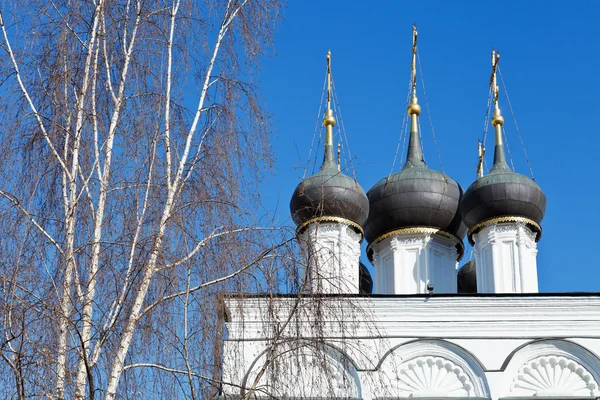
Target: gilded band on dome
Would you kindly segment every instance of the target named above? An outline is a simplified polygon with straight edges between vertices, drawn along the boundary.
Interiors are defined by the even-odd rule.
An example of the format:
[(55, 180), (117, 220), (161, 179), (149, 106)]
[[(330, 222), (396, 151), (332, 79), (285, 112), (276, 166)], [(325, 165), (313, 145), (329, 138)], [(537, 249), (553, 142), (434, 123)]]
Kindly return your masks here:
[(467, 231), (458, 212), (459, 205), (463, 192), (459, 184), (444, 173), (428, 167), (425, 161), (421, 144), (419, 124), (420, 107), (417, 96), (417, 69), (418, 51), (417, 40), (418, 36), (417, 27), (413, 26), (412, 39), (410, 100), (406, 110), (411, 122), (405, 162), (401, 170), (378, 181), (368, 192), (371, 211), (364, 227), (366, 240), (371, 244), (386, 233), (412, 227), (432, 227), (451, 234), (459, 238), (464, 237)]
[(464, 246), (463, 242), (460, 238), (453, 234), (445, 231), (441, 229), (432, 227), (405, 227), (388, 232), (380, 236), (371, 242), (367, 247), (367, 254), (371, 253), (372, 246), (373, 246), (388, 238), (397, 235), (408, 234), (421, 234), (438, 235), (454, 241), (459, 251), (458, 252), (457, 262), (461, 260), (464, 254)]
[(308, 220), (299, 225), (296, 229), (296, 234), (299, 235), (311, 224), (316, 223), (339, 223), (347, 225), (353, 228), (358, 233), (362, 236), (360, 240), (362, 242), (364, 235), (363, 229), (360, 225), (353, 221), (345, 218), (332, 216), (323, 216), (319, 217), (315, 217)]
[(499, 222), (524, 222), (537, 233), (537, 241), (541, 235), (541, 229), (540, 224), (544, 216), (546, 205), (546, 196), (536, 182), (529, 178), (512, 170), (507, 163), (503, 141), (504, 131), (504, 119), (501, 114), (499, 105), (497, 79), (500, 55), (497, 51), (492, 50), (492, 60), (490, 82), (490, 91), (493, 97), (493, 116), (490, 121), (495, 131), (494, 162), (492, 167), (488, 174), (484, 175), (482, 169), (483, 156), (482, 147), (480, 147), (479, 172), (476, 181), (472, 183), (463, 196), (460, 206), (460, 211), (464, 221), (468, 228), (468, 239), (473, 245), (473, 233), (487, 225)]
[(323, 162), (318, 172), (304, 179), (296, 188), (290, 202), (290, 209), (293, 221), (298, 225), (300, 230), (304, 229), (309, 223), (323, 221), (327, 219), (331, 222), (341, 222), (352, 226), (363, 234), (361, 225), (365, 223), (369, 210), (369, 203), (365, 193), (356, 180), (346, 175), (340, 171), (340, 151), (336, 160), (333, 139), (333, 127), (337, 123), (331, 106), (333, 85), (331, 69), (331, 52), (328, 52), (326, 57), (327, 101), (323, 122), (326, 133), (326, 137), (323, 149)]
[(509, 223), (511, 222), (522, 223), (529, 226), (533, 228), (533, 229), (536, 234), (536, 243), (541, 239), (542, 229), (540, 225), (535, 221), (531, 219), (525, 217), (517, 216), (502, 216), (488, 219), (478, 223), (469, 229), (468, 234), (468, 238), (471, 245), (474, 245), (474, 241), (472, 239), (472, 235), (476, 233), (483, 228), (488, 226), (497, 224), (502, 223)]

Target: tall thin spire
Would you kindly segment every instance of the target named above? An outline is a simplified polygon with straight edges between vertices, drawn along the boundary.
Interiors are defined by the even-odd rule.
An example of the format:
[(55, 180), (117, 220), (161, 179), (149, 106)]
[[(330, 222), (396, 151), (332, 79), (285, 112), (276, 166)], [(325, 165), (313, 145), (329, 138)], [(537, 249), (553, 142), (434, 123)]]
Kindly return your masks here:
[(492, 48), (492, 73), (490, 81), (491, 89), (493, 93), (494, 105), (494, 113), (491, 122), (495, 129), (495, 143), (494, 164), (492, 170), (503, 169), (509, 169), (505, 156), (502, 135), (502, 127), (504, 123), (504, 119), (501, 114), (501, 111), (498, 104), (498, 89), (496, 76), (498, 63), (501, 55)]
[(416, 167), (424, 167), (425, 165), (419, 137), (418, 122), (418, 117), (421, 111), (416, 94), (416, 84), (417, 80), (416, 75), (417, 39), (418, 35), (416, 24), (413, 27), (412, 67), (412, 96), (410, 104), (407, 111), (411, 118), (411, 127), (407, 159), (403, 168)]
[(478, 178), (483, 177), (483, 165), (485, 152), (485, 148), (480, 140), (478, 140), (478, 154), (479, 160), (477, 170), (477, 176)]
[(324, 118), (323, 123), (326, 128), (326, 136), (324, 154), (324, 159), (322, 168), (328, 168), (330, 167), (337, 168), (334, 157), (333, 138), (333, 127), (336, 123), (331, 106), (332, 83), (331, 76), (331, 51), (328, 51), (327, 56), (327, 107)]

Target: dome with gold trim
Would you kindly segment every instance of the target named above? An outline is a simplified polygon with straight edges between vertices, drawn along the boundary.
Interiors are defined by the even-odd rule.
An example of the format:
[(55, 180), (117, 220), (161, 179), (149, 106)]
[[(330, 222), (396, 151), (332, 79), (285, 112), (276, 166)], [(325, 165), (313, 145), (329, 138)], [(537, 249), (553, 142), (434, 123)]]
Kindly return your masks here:
[[(478, 178), (467, 190), (461, 202), (460, 211), (463, 219), (469, 230), (469, 239), (470, 241), (478, 226), (488, 221), (521, 221), (529, 225), (537, 234), (539, 239), (541, 232), (540, 224), (544, 216), (546, 205), (546, 196), (538, 185), (531, 179), (523, 175), (513, 172), (506, 163), (504, 149), (501, 138), (498, 133), (495, 148), (494, 164), (489, 174)], [(496, 118), (491, 122), (500, 130), (503, 122), (498, 109)]]
[(411, 130), (407, 159), (401, 171), (379, 181), (373, 187), (367, 194), (370, 205), (370, 212), (365, 227), (365, 237), (370, 244), (386, 233), (404, 228), (415, 227), (427, 227), (436, 228), (456, 236), (460, 239), (465, 235), (466, 229), (458, 212), (458, 207), (463, 193), (462, 189), (458, 183), (443, 173), (428, 168), (424, 160), (420, 142), (416, 119), (420, 111), (415, 97), (409, 108), (409, 114), (414, 118)]
[(489, 174), (482, 176), (481, 166), (482, 160), (482, 154), (480, 154), (480, 176), (468, 189), (461, 202), (460, 211), (465, 223), (469, 229), (469, 241), (473, 244), (473, 234), (486, 225), (501, 222), (522, 222), (528, 225), (537, 235), (537, 241), (541, 236), (541, 228), (540, 224), (544, 216), (546, 205), (546, 196), (540, 188), (532, 179), (512, 171), (506, 162), (503, 141), (503, 131), (504, 119), (499, 108), (497, 79), (496, 74), (500, 55), (492, 50), (492, 74), (490, 82), (491, 93), (493, 93), (494, 112), (491, 123), (495, 130), (495, 141), (494, 164)]
[[(354, 226), (356, 230), (361, 231), (369, 212), (369, 202), (364, 191), (356, 180), (340, 172), (334, 158), (332, 139), (328, 131), (323, 164), (317, 173), (303, 180), (296, 188), (290, 202), (290, 209), (294, 222), (300, 226), (312, 220), (318, 219), (327, 220), (342, 219)], [(329, 130), (336, 123), (330, 109), (327, 113), (324, 123)]]

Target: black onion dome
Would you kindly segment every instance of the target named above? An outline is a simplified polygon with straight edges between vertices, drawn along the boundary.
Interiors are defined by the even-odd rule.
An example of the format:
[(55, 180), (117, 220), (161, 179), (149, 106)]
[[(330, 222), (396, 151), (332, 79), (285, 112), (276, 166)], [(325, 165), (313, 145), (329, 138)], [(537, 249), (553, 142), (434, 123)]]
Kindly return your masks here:
[[(459, 208), (454, 218), (448, 227), (446, 231), (453, 234), (457, 237), (462, 240), (467, 233), (468, 229), (463, 220), (461, 215), (459, 211), (460, 209), (460, 199), (459, 202)], [(462, 187), (458, 185), (460, 190), (461, 196), (461, 200), (463, 196), (463, 192)]]
[(460, 268), (457, 275), (457, 293), (477, 293), (477, 288), (476, 267), (475, 260), (471, 260)]
[(459, 204), (463, 193), (462, 189), (458, 183), (443, 173), (428, 168), (425, 163), (419, 141), (418, 132), (411, 132), (408, 153), (406, 163), (401, 171), (379, 181), (373, 187), (367, 194), (370, 205), (370, 211), (365, 227), (365, 236), (369, 244), (386, 233), (399, 229), (409, 227), (428, 227), (437, 228), (461, 238), (465, 236), (466, 230), (458, 211)]
[(373, 280), (370, 273), (365, 265), (361, 262), (359, 262), (359, 294), (372, 294), (373, 290)]
[(523, 217), (536, 223), (538, 226), (534, 226), (539, 238), (539, 225), (544, 217), (546, 205), (546, 197), (538, 185), (531, 179), (523, 175), (513, 172), (506, 163), (502, 144), (497, 144), (495, 150), (495, 156), (494, 165), (489, 174), (479, 178), (468, 188), (460, 204), (460, 212), (466, 225), (470, 230), (476, 225), (487, 220), (500, 217)]
[(296, 188), (290, 202), (290, 210), (294, 221), (298, 226), (316, 217), (337, 217), (349, 220), (361, 226), (365, 223), (369, 210), (369, 203), (364, 191), (357, 181), (340, 172), (333, 158), (333, 146), (327, 145), (325, 151), (324, 161), (319, 172), (303, 180)]

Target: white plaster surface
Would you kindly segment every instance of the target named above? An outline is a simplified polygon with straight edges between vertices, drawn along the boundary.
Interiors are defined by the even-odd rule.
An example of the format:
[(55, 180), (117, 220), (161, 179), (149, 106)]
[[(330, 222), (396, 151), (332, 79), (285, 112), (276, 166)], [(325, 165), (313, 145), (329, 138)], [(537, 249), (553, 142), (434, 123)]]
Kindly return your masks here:
[(374, 292), (382, 294), (426, 294), (428, 282), (434, 284), (434, 293), (456, 293), (457, 289), (456, 279), (457, 273), (457, 250), (454, 242), (443, 236), (428, 233), (416, 234), (396, 234), (373, 245), (373, 263), (375, 267)]
[(537, 244), (535, 240), (535, 234), (524, 223), (495, 223), (484, 228), (473, 236), (475, 243), (474, 250), (477, 272), (477, 293), (538, 293), (537, 266)]
[(339, 293), (355, 294), (359, 293), (359, 264), (361, 235), (355, 232), (353, 228), (341, 223), (320, 223), (311, 223), (299, 237), (308, 258), (308, 271), (306, 271), (308, 280), (308, 291), (314, 293), (341, 294)]
[[(479, 397), (494, 399), (509, 397), (598, 397), (600, 376), (600, 295), (591, 295), (431, 296), (317, 297), (242, 298), (231, 297), (224, 300), (228, 311), (227, 336), (224, 348), (223, 379), (233, 385), (223, 385), (225, 395), (240, 396), (240, 387), (251, 387), (253, 383), (265, 393), (272, 392), (278, 397), (315, 398), (342, 398)], [(260, 379), (256, 379), (264, 365), (268, 365)], [(264, 364), (270, 353), (272, 362)]]

